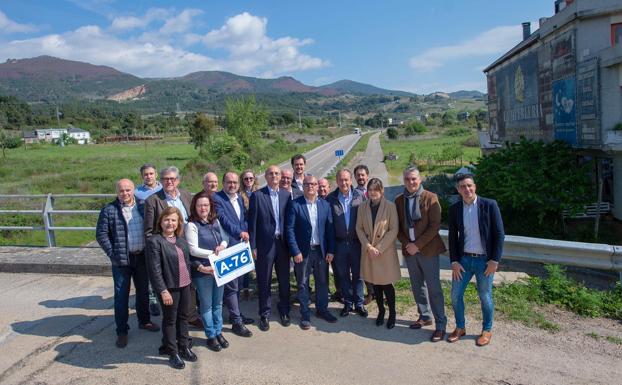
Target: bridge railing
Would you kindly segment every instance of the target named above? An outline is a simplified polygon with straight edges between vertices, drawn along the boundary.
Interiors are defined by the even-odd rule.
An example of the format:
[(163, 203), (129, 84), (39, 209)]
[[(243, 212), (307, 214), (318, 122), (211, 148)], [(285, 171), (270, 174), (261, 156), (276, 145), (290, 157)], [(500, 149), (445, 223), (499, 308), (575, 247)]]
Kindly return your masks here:
[[(557, 240), (507, 235), (504, 244), (504, 258), (528, 262), (551, 263), (603, 270), (615, 271), (620, 273), (620, 278), (622, 283), (622, 246)], [(46, 198), (42, 210), (22, 209), (9, 210), (0, 208), (0, 215), (42, 215), (42, 226), (0, 226), (0, 230), (45, 231), (48, 247), (56, 247), (56, 231), (94, 231), (96, 227), (54, 226), (54, 215), (98, 214), (100, 210), (64, 210), (54, 209), (55, 198), (114, 198), (115, 194), (48, 194), (44, 195), (0, 195), (0, 202), (15, 199), (37, 199)], [(448, 241), (448, 230), (441, 230), (440, 234), (444, 241)]]

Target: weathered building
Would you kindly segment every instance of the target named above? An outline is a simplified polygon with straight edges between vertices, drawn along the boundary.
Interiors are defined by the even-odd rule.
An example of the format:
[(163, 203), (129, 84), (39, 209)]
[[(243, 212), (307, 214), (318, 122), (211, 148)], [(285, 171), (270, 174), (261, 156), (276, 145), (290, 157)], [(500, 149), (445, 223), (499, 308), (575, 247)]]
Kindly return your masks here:
[(622, 219), (622, 2), (618, 0), (558, 0), (554, 3), (555, 13), (552, 17), (540, 19), (539, 28), (531, 34), (529, 23), (523, 23), (523, 41), (514, 47), (484, 70), (487, 77), (490, 140), (494, 143), (515, 142), (522, 137), (542, 141), (564, 140), (589, 156), (601, 159), (606, 188), (605, 198), (613, 201), (615, 218)]

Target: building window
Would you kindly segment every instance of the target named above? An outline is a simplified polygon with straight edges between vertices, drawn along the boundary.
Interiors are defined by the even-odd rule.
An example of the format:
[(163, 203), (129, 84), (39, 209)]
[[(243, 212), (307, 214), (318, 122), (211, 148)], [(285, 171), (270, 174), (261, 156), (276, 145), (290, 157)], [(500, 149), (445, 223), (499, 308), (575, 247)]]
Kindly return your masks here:
[(614, 46), (618, 45), (622, 45), (622, 23), (611, 24), (611, 45)]

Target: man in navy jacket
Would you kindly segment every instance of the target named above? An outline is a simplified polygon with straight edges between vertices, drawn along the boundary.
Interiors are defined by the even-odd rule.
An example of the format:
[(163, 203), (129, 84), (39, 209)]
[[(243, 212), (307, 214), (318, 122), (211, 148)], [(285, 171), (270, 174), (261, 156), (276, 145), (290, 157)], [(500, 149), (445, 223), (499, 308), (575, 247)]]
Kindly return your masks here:
[(148, 289), (148, 277), (144, 252), (145, 242), (143, 235), (143, 225), (144, 207), (136, 202), (133, 182), (127, 179), (121, 179), (116, 183), (117, 199), (109, 203), (101, 210), (96, 227), (96, 239), (99, 244), (111, 261), (114, 286), (114, 309), (117, 337), (116, 346), (123, 349), (128, 343), (128, 309), (131, 279), (133, 279), (136, 292), (135, 307), (140, 329), (145, 329), (153, 332), (160, 330), (158, 326), (150, 321)]
[(268, 167), (265, 173), (266, 186), (254, 192), (250, 198), (248, 224), (251, 248), (256, 259), (257, 286), (259, 298), (259, 312), (260, 318), (259, 329), (263, 331), (269, 331), (269, 320), (271, 313), (271, 283), (273, 266), (275, 268), (279, 287), (279, 300), (278, 307), (282, 326), (289, 326), (291, 321), (289, 315), (290, 308), (289, 303), (290, 294), (289, 273), (289, 258), (285, 241), (285, 214), (287, 205), (290, 200), (290, 193), (278, 188), (281, 175), (281, 171), (278, 166), (273, 165)]
[(293, 255), (295, 264), (294, 269), (297, 282), (301, 313), (301, 320), (300, 327), (304, 330), (310, 329), (309, 290), (309, 279), (312, 272), (315, 280), (316, 304), (316, 315), (331, 323), (338, 321), (328, 310), (328, 287), (327, 264), (333, 260), (335, 245), (335, 238), (332, 215), (330, 205), (324, 199), (317, 199), (318, 183), (316, 178), (312, 176), (305, 176), (303, 183), (304, 195), (292, 201), (288, 207), (286, 223), (287, 233), (287, 239), (290, 255)]
[[(223, 177), (223, 189), (213, 195), (213, 200), (220, 224), (229, 237), (229, 246), (233, 246), (241, 242), (249, 242), (249, 237), (247, 219), (247, 214), (242, 197), (238, 194), (239, 186), (239, 176), (234, 172), (226, 172)], [(234, 334), (244, 337), (248, 337), (252, 336), (252, 332), (245, 327), (245, 324), (250, 324), (255, 323), (253, 319), (245, 317), (241, 314), (239, 306), (239, 288), (243, 281), (244, 276), (227, 283), (224, 288), (224, 302), (228, 309), (230, 314), (229, 318), (232, 325), (232, 330)]]
[(503, 252), (504, 228), (499, 208), (495, 200), (480, 197), (476, 195), (476, 187), (473, 175), (467, 174), (461, 174), (456, 177), (456, 187), (462, 199), (451, 206), (449, 210), (449, 248), (452, 265), (452, 287), (451, 292), (452, 304), (456, 320), (456, 328), (447, 338), (448, 342), (455, 342), (466, 334), (464, 311), (464, 293), (471, 278), (475, 275), (483, 316), (482, 332), (476, 342), (478, 346), (488, 345), (492, 337), (492, 330), (494, 306), (492, 296), (492, 287), (494, 274), (497, 270)]

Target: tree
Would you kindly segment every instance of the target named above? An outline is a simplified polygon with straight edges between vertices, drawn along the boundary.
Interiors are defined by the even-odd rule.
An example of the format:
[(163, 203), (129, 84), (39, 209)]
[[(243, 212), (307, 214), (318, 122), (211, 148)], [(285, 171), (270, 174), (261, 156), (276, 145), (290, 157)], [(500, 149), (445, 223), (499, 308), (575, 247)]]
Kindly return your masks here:
[(245, 149), (249, 149), (258, 137), (258, 133), (267, 128), (268, 114), (264, 107), (257, 104), (254, 96), (248, 96), (235, 99), (231, 98), (227, 99), (225, 109), (225, 120), (228, 133), (236, 138)]
[(505, 218), (509, 219), (509, 228), (512, 233), (547, 237), (560, 235), (562, 211), (566, 209), (576, 210), (595, 198), (594, 189), (590, 180), (589, 173), (591, 163), (582, 163), (577, 151), (565, 142), (558, 141), (546, 144), (540, 141), (523, 140), (519, 143), (509, 145), (505, 148), (481, 159), (476, 169), (478, 190), (484, 196), (490, 196), (497, 200)]
[(418, 121), (414, 121), (405, 126), (404, 131), (405, 136), (410, 136), (419, 134), (424, 133), (428, 131), (427, 127), (425, 125)]
[(201, 149), (206, 143), (209, 137), (214, 134), (214, 132), (216, 125), (214, 119), (208, 117), (202, 113), (198, 113), (195, 117), (194, 121), (189, 125), (188, 132), (190, 136), (190, 143), (194, 144), (195, 149)]
[(22, 144), (22, 142), (20, 138), (16, 136), (9, 135), (5, 132), (2, 130), (0, 130), (0, 147), (2, 148), (2, 152), (3, 158), (6, 158), (6, 149), (19, 148)]
[(399, 134), (397, 129), (393, 127), (389, 127), (386, 132), (389, 139), (394, 140), (398, 139)]
[(449, 126), (455, 123), (455, 122), (457, 118), (455, 111), (449, 110), (442, 115), (442, 126), (445, 127)]

